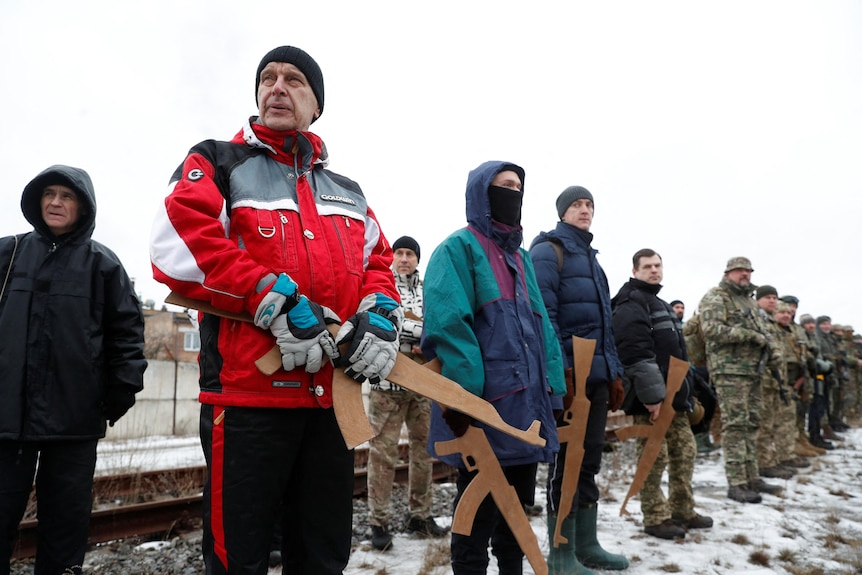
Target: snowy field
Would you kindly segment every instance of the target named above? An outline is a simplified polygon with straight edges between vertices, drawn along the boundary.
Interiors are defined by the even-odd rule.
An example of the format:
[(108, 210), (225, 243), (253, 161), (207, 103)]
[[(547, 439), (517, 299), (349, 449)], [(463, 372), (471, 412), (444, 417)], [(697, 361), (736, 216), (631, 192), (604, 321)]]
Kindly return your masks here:
[[(626, 505), (630, 515), (621, 518), (619, 511), (634, 470), (633, 445), (625, 444), (605, 456), (599, 483), (603, 493), (599, 508), (599, 539), (609, 551), (625, 553), (631, 564), (625, 575), (680, 573), (695, 575), (754, 575), (777, 574), (806, 575), (846, 575), (862, 573), (862, 428), (846, 432), (839, 448), (812, 460), (812, 466), (788, 481), (772, 480), (786, 488), (781, 497), (763, 495), (763, 504), (747, 505), (728, 500), (721, 454), (699, 457), (695, 468), (694, 487), (697, 511), (714, 519), (713, 529), (691, 531), (683, 541), (661, 540), (644, 534), (638, 499), (634, 498)], [(423, 540), (395, 533), (394, 546), (385, 553), (375, 551), (366, 540), (354, 549), (345, 575), (451, 575), (448, 563), (448, 540)], [(99, 474), (113, 471), (203, 464), (198, 438), (185, 438), (153, 438), (149, 449), (142, 449), (140, 440), (125, 442), (102, 442), (100, 446)], [(530, 519), (543, 551), (547, 554), (547, 535), (543, 516)], [(537, 491), (536, 502), (544, 505), (544, 488)], [(528, 562), (524, 560), (524, 574), (535, 575)], [(449, 525), (452, 517), (437, 517), (438, 523)], [(489, 575), (498, 573), (492, 558)], [(271, 574), (281, 573), (280, 568), (271, 570)]]
[[(634, 467), (630, 445), (606, 454), (599, 482), (603, 492), (599, 508), (599, 539), (608, 550), (625, 554), (631, 562), (624, 575), (679, 573), (693, 575), (755, 575), (778, 574), (807, 575), (846, 575), (862, 573), (862, 429), (854, 429), (846, 433), (838, 449), (812, 459), (812, 465), (789, 481), (769, 480), (781, 484), (785, 490), (781, 497), (764, 495), (762, 504), (741, 504), (728, 499), (722, 456), (717, 454), (698, 458), (693, 482), (697, 511), (714, 519), (714, 528), (690, 531), (684, 540), (669, 541), (644, 535), (639, 499), (633, 497), (626, 506), (630, 516), (620, 517), (620, 507), (628, 489)], [(453, 573), (448, 565), (429, 566), (434, 557), (447, 557), (448, 540), (430, 542), (399, 534), (395, 538), (393, 548), (384, 553), (376, 552), (367, 541), (353, 551), (346, 575), (445, 575)], [(543, 517), (535, 517), (530, 522), (546, 555), (547, 535)], [(533, 571), (525, 559), (524, 574), (534, 575)], [(449, 524), (452, 517), (440, 517), (437, 522)], [(544, 503), (544, 489), (537, 496), (537, 503)], [(492, 559), (488, 574), (498, 573)]]

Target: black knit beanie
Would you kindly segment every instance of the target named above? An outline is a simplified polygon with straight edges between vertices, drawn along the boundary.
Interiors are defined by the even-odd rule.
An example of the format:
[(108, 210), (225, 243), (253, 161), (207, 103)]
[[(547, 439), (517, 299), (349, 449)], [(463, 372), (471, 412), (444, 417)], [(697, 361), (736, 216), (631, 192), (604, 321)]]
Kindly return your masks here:
[(755, 299), (759, 300), (764, 297), (771, 295), (778, 296), (776, 288), (770, 285), (761, 285), (756, 290)]
[[(291, 46), (282, 46), (272, 50), (263, 57), (257, 69), (255, 81), (255, 100), (256, 104), (260, 80), (260, 75), (265, 66), (272, 62), (280, 62), (293, 64), (304, 74), (316, 98), (319, 110), (318, 119), (324, 108), (324, 83), (321, 69), (312, 57), (301, 49)], [(313, 118), (312, 123), (317, 119)]]
[(404, 248), (412, 250), (416, 254), (418, 263), (421, 255), (420, 252), (420, 248), (418, 242), (413, 238), (409, 236), (402, 236), (395, 241), (392, 245), (393, 252), (398, 249)]
[(570, 186), (563, 191), (558, 197), (556, 201), (556, 206), (560, 220), (562, 220), (563, 216), (571, 204), (577, 200), (582, 199), (587, 199), (595, 204), (592, 194), (585, 188), (580, 186)]

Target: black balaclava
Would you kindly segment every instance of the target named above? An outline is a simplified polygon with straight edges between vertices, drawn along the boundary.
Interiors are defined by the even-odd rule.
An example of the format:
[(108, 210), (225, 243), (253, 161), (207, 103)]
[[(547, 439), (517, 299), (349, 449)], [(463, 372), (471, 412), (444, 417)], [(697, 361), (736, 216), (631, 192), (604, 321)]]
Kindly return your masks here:
[(489, 187), (489, 201), (492, 220), (511, 226), (519, 226), (521, 217), (521, 208), (523, 199), (523, 195), (521, 191), (493, 185)]

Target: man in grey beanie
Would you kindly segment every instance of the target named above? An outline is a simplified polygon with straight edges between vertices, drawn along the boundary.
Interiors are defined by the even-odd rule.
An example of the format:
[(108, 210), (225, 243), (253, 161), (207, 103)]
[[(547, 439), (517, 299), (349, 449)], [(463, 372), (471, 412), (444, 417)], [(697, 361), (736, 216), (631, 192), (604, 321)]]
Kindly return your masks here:
[[(248, 314), (254, 321), (240, 322), (207, 312), (201, 321), (200, 434), (209, 473), (203, 494), (203, 554), (207, 575), (266, 572), (273, 532), (281, 529), (283, 572), (341, 575), (349, 559), (352, 536), (353, 450), (348, 449), (333, 411), (333, 361), (339, 359), (345, 374), (358, 382), (384, 380), (395, 363), (403, 315), (392, 271), (392, 251), (358, 183), (327, 169), (329, 160), (323, 140), (309, 129), (324, 110), (324, 84), (321, 69), (310, 55), (294, 46), (280, 46), (265, 54), (256, 68), (255, 87), (258, 116), (252, 116), (230, 142), (208, 140), (195, 145), (172, 177), (168, 193), (155, 217), (150, 251), (155, 278), (180, 295), (201, 301), (224, 314)], [(255, 368), (256, 358), (277, 345), (283, 366), (269, 375)], [(327, 327), (333, 323), (342, 325), (334, 338)]]
[[(561, 532), (569, 541), (556, 547), (551, 545), (548, 561), (550, 572), (585, 573), (592, 567), (610, 570), (621, 570), (628, 567), (628, 560), (622, 555), (606, 551), (597, 540), (597, 501), (600, 494), (594, 478), (600, 470), (608, 411), (619, 410), (623, 397), (621, 378), (623, 368), (617, 352), (612, 325), (611, 299), (607, 279), (596, 258), (597, 252), (590, 244), (594, 236), (590, 232), (594, 211), (593, 196), (585, 187), (569, 186), (557, 197), (556, 206), (559, 221), (553, 230), (541, 233), (534, 240), (530, 249), (539, 288), (562, 350), (567, 370), (567, 384), (571, 386), (572, 370), (574, 364), (572, 335), (595, 340), (596, 346), (591, 368), (586, 384), (586, 393), (590, 406), (583, 447), (584, 451), (577, 488), (569, 515), (562, 518)], [(561, 501), (567, 446), (565, 442), (548, 472), (548, 508), (547, 516), (549, 536), (553, 542)], [(567, 407), (560, 398), (552, 398), (553, 408), (561, 415)]]

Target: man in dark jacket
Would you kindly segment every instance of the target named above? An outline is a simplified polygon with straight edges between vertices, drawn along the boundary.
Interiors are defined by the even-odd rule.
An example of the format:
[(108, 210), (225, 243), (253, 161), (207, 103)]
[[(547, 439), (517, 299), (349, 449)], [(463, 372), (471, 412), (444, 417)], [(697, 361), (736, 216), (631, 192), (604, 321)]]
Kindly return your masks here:
[[(550, 568), (585, 574), (584, 566), (615, 570), (626, 569), (628, 560), (621, 555), (606, 552), (597, 542), (597, 503), (599, 491), (594, 478), (600, 469), (608, 410), (617, 410), (622, 400), (621, 376), (623, 372), (614, 341), (608, 281), (596, 257), (597, 251), (590, 246), (593, 236), (589, 231), (594, 213), (593, 195), (581, 186), (570, 186), (559, 195), (555, 205), (560, 219), (553, 231), (540, 234), (533, 242), (530, 252), (536, 271), (537, 280), (552, 324), (563, 352), (567, 369), (573, 367), (572, 336), (596, 340), (596, 347), (586, 387), (586, 394), (591, 403), (584, 443), (584, 453), (577, 490), (572, 507), (573, 511), (563, 524), (564, 536), (570, 541), (551, 550), (548, 560)], [(566, 448), (565, 443), (549, 470), (548, 501), (548, 521), (552, 540), (562, 486)], [(562, 401), (558, 400), (554, 409), (562, 409)]]
[[(634, 254), (632, 277), (612, 300), (614, 333), (618, 352), (625, 369), (626, 395), (623, 403), (626, 413), (634, 416), (634, 424), (645, 425), (658, 419), (666, 393), (666, 382), (670, 358), (675, 357), (687, 361), (685, 342), (673, 309), (657, 295), (662, 286), (663, 264), (660, 255), (651, 249), (642, 249)], [(696, 447), (688, 416), (694, 406), (691, 377), (687, 377), (674, 398), (673, 406), (675, 414), (657, 457), (640, 493), (645, 533), (664, 539), (685, 538), (686, 529), (712, 527), (712, 519), (695, 513), (691, 482), (696, 456)], [(666, 466), (668, 470), (669, 499), (665, 497), (661, 489), (661, 479)], [(639, 442), (639, 458), (647, 441), (642, 438)]]
[(135, 403), (135, 394), (142, 389), (145, 368), (142, 312), (130, 280), (116, 254), (91, 238), (95, 226), (96, 204), (92, 183), (86, 171), (58, 164), (43, 171), (25, 187), (21, 201), (22, 212), (35, 231), (0, 239), (0, 376), (4, 385), (0, 386), (0, 574), (9, 574), (13, 537), (22, 518), (35, 477), (39, 524), (39, 536), (35, 574), (80, 573), (87, 544), (97, 443), (105, 435), (107, 422), (112, 425)]

